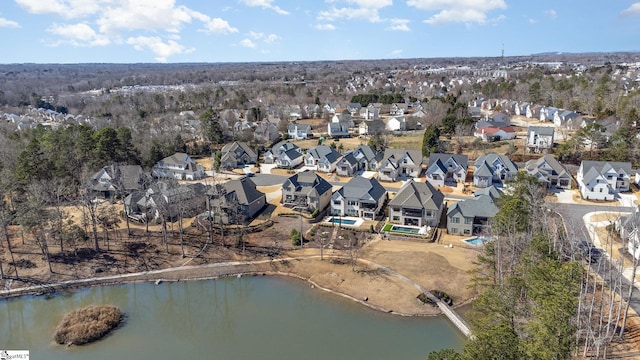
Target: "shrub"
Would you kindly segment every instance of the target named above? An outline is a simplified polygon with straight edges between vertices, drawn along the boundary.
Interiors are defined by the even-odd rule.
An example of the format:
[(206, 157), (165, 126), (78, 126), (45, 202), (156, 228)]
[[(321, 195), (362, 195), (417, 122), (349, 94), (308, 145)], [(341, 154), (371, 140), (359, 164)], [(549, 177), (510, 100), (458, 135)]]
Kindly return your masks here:
[(312, 212), (311, 217), (312, 215), (312, 219), (313, 218), (317, 217), (319, 213), (319, 211), (320, 210), (316, 209)]
[(371, 224), (369, 230), (370, 233), (374, 233), (375, 231), (373, 224)]
[(317, 225), (314, 225), (310, 228), (309, 233), (311, 236), (315, 236), (315, 235), (317, 231)]
[(301, 237), (301, 233), (296, 230), (297, 229), (292, 229), (290, 233), (290, 239), (291, 241), (294, 246), (300, 245)]
[(431, 299), (427, 297), (425, 293), (420, 293), (417, 297), (418, 300), (422, 302), (421, 303), (430, 305), (435, 306), (437, 305), (431, 300)]
[(103, 305), (101, 306), (90, 306), (77, 310), (71, 312), (66, 315), (56, 329), (53, 336), (54, 340), (59, 344), (76, 345), (82, 345), (99, 339), (106, 335), (113, 329), (119, 325), (123, 318), (121, 310), (117, 307), (109, 305)]

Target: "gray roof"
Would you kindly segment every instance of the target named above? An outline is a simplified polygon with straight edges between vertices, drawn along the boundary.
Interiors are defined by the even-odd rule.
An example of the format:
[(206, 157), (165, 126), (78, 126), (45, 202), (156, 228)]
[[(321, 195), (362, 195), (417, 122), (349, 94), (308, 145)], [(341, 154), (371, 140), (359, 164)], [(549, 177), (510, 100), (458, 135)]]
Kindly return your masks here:
[(286, 151), (293, 149), (299, 149), (299, 147), (291, 142), (286, 140), (284, 140), (275, 144), (271, 149), (271, 152), (276, 158), (281, 152)]
[[(540, 172), (543, 176), (548, 177), (549, 175), (566, 176), (570, 176), (569, 172), (554, 156), (547, 154), (542, 157), (536, 160), (529, 160), (525, 165), (525, 170), (530, 174), (535, 175), (536, 172)], [(548, 164), (551, 169), (551, 174), (549, 174), (549, 171), (541, 167), (544, 163)]]
[(237, 199), (240, 205), (248, 205), (265, 196), (265, 194), (256, 189), (256, 185), (250, 178), (246, 177), (237, 180), (231, 180), (225, 183), (224, 186), (228, 194), (235, 193)]
[(422, 164), (423, 160), (422, 152), (419, 150), (392, 149), (385, 149), (385, 151), (382, 160), (383, 162), (387, 160), (392, 160), (393, 163), (395, 163), (407, 154), (413, 161), (417, 165)]
[(319, 145), (315, 147), (315, 148), (307, 150), (307, 154), (312, 156), (314, 159), (318, 160), (324, 158), (326, 155), (337, 151), (330, 147), (325, 145)]
[(233, 143), (227, 144), (221, 149), (222, 157), (232, 152), (236, 152), (236, 150), (240, 150), (248, 155), (249, 155), (249, 157), (253, 158), (257, 157), (257, 155), (253, 148), (252, 148), (244, 142), (239, 142), (237, 141)]
[(374, 159), (376, 155), (376, 154), (370, 146), (366, 145), (360, 145), (355, 150), (354, 148), (353, 153), (359, 152), (363, 155), (366, 160), (370, 161)]
[(285, 181), (285, 184), (288, 180), (296, 189), (296, 193), (301, 193), (307, 194), (312, 189), (316, 189), (317, 193), (320, 195), (332, 190), (332, 185), (323, 178), (319, 176), (315, 173), (307, 170), (303, 172), (294, 174)]
[(631, 176), (632, 173), (631, 168), (631, 162), (618, 162), (596, 161), (587, 161), (583, 160), (581, 165), (582, 169), (584, 182), (588, 183), (595, 178), (613, 169), (617, 174), (623, 173)]
[(348, 163), (353, 166), (357, 164), (358, 162), (352, 150), (343, 156), (344, 157), (340, 160), (341, 164), (343, 161), (349, 162)]
[(488, 187), (476, 190), (473, 193), (474, 197), (478, 197), (484, 195), (490, 196), (494, 199), (501, 197), (501, 193), (499, 189), (492, 185)]
[[(456, 154), (433, 153), (429, 155), (429, 167), (434, 164), (440, 161), (440, 164), (443, 164), (452, 157), (457, 164), (465, 169), (468, 169), (468, 155)], [(447, 169), (442, 169), (445, 171)]]
[(499, 210), (495, 203), (495, 198), (488, 195), (483, 194), (473, 198), (458, 202), (447, 211), (447, 215), (451, 215), (458, 209), (464, 217), (481, 217), (490, 218), (495, 216)]
[(291, 149), (284, 152), (284, 153), (289, 159), (293, 160), (303, 156), (297, 149)]
[[(477, 159), (475, 163), (476, 165), (476, 170), (480, 169), (481, 166), (485, 165), (489, 166), (492, 173), (493, 173), (493, 165), (495, 162), (497, 160), (502, 163), (505, 168), (509, 171), (514, 173), (518, 171), (518, 167), (510, 158), (505, 155), (500, 155), (495, 153), (491, 153), (482, 156)], [(478, 175), (476, 172), (475, 175), (482, 176), (484, 175)]]
[(429, 182), (416, 182), (412, 180), (408, 180), (401, 188), (395, 196), (389, 203), (389, 206), (397, 206), (415, 208), (420, 208), (434, 210), (438, 209), (443, 205), (444, 196), (441, 191), (436, 189)]
[(355, 176), (337, 192), (345, 198), (350, 199), (356, 199), (374, 202), (376, 202), (386, 194), (386, 189), (374, 178), (369, 179), (361, 176)]
[(530, 126), (528, 129), (528, 134), (533, 133), (544, 136), (553, 136), (554, 134), (554, 127), (550, 126)]
[(193, 162), (189, 156), (185, 153), (179, 153), (179, 152), (172, 155), (161, 160), (162, 163), (167, 164), (182, 164), (186, 163)]
[(307, 124), (300, 124), (290, 123), (288, 126), (288, 131), (295, 131), (297, 126), (298, 131), (302, 131), (311, 132), (311, 125)]

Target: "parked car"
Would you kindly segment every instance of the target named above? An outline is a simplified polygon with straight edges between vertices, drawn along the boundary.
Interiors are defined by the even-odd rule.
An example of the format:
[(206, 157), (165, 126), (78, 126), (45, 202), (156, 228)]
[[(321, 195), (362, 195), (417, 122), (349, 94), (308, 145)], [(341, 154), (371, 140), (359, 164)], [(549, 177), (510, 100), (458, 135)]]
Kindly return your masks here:
[(594, 246), (591, 242), (583, 240), (577, 243), (576, 245), (584, 259), (590, 263), (595, 263), (599, 261), (602, 255), (602, 251)]

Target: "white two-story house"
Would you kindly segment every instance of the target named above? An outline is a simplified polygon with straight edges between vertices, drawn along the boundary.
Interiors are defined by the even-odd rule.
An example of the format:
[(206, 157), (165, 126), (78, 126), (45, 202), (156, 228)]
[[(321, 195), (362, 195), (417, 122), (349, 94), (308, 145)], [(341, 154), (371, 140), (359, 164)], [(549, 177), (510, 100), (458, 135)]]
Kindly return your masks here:
[(584, 199), (593, 200), (605, 200), (609, 201), (614, 200), (617, 193), (629, 191), (629, 186), (631, 179), (631, 162), (625, 162), (587, 161), (582, 161), (576, 177), (581, 194)]

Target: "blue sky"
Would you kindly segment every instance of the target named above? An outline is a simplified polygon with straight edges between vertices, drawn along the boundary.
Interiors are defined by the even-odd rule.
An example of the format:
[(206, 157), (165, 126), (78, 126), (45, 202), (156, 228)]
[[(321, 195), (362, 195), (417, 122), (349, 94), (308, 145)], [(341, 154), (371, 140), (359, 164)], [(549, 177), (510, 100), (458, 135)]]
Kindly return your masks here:
[(437, 57), (499, 56), (504, 43), (505, 55), (524, 55), (543, 52), (593, 52), (640, 51), (640, 2), (620, 0), (450, 0), (75, 0), (3, 0), (0, 4), (0, 43), (4, 49), (0, 63), (59, 63), (240, 62), (332, 60)]

